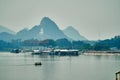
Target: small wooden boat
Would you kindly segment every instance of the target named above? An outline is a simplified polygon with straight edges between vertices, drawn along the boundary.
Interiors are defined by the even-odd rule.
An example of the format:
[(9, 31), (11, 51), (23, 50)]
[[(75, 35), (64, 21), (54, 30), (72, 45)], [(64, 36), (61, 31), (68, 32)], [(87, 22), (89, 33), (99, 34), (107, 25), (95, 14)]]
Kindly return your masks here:
[(41, 66), (43, 64), (40, 62), (35, 62), (35, 64), (33, 65), (37, 66)]

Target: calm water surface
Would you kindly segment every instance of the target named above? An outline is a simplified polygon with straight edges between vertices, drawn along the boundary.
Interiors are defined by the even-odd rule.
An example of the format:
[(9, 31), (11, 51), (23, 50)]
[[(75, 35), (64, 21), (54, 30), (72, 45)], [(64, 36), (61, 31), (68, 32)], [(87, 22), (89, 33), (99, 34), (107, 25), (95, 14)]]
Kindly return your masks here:
[[(33, 56), (26, 54), (16, 54), (4, 52), (0, 52), (0, 80), (115, 80), (115, 72), (120, 70), (120, 56), (89, 56), (81, 55), (77, 57), (71, 57), (65, 56), (67, 57), (51, 56)], [(32, 65), (36, 62), (42, 62), (43, 65), (41, 66), (36, 66)]]

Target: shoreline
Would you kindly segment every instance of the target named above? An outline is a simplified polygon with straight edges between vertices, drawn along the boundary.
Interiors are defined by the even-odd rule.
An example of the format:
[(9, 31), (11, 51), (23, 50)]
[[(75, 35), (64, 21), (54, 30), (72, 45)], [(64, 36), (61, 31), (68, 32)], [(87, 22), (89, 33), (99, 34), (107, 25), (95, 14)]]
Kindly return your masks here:
[(111, 52), (107, 52), (105, 51), (101, 52), (103, 51), (98, 52), (100, 51), (96, 52), (98, 51), (93, 52), (95, 51), (91, 52), (86, 52), (82, 54), (87, 55), (120, 55), (120, 52), (112, 52), (114, 53)]

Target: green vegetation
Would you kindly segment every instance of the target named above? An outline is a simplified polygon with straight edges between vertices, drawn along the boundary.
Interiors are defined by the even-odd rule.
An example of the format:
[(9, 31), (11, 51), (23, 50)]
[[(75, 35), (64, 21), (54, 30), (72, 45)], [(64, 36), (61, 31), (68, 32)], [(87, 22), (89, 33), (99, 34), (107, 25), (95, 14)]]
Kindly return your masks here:
[(115, 36), (114, 38), (98, 41), (97, 41), (92, 45), (89, 44), (89, 43), (82, 41), (70, 41), (64, 38), (65, 39), (59, 39), (55, 41), (51, 39), (48, 39), (40, 41), (36, 39), (26, 40), (23, 41), (19, 39), (17, 40), (12, 40), (11, 42), (7, 42), (0, 40), (0, 51), (1, 51), (17, 48), (21, 48), (25, 46), (42, 46), (52, 48), (58, 48), (73, 49), (77, 49), (81, 51), (85, 50), (89, 50), (102, 51), (106, 51), (112, 49), (120, 49), (120, 36)]

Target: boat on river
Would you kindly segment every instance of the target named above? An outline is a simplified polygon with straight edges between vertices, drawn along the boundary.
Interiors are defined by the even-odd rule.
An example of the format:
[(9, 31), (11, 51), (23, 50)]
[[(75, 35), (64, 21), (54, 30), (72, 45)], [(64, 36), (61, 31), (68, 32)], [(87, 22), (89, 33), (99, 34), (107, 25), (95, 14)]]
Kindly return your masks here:
[(21, 51), (21, 49), (15, 49), (11, 50), (11, 53), (20, 53)]

